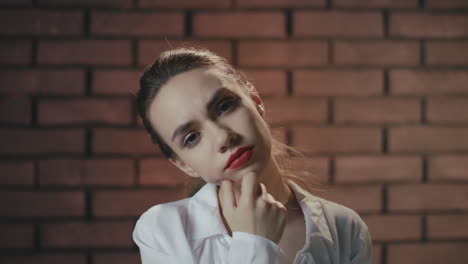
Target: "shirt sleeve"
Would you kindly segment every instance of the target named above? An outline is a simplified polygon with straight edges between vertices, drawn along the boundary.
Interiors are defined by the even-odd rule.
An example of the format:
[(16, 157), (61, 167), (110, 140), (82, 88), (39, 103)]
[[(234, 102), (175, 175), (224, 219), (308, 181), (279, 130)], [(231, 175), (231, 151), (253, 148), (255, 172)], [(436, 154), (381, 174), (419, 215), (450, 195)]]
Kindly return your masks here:
[(370, 234), (367, 227), (365, 226), (364, 226), (356, 238), (353, 242), (352, 249), (351, 264), (372, 264), (372, 242)]
[(132, 235), (135, 242), (139, 248), (142, 264), (167, 263), (169, 264), (176, 263), (174, 259), (168, 254), (162, 251), (162, 249), (155, 247), (154, 239), (149, 229), (145, 227), (145, 226), (141, 221), (137, 221)]
[(262, 236), (244, 232), (233, 232), (232, 241), (228, 256), (228, 264), (234, 264), (240, 263), (245, 264), (286, 264), (286, 256), (281, 248), (275, 243), (273, 241)]

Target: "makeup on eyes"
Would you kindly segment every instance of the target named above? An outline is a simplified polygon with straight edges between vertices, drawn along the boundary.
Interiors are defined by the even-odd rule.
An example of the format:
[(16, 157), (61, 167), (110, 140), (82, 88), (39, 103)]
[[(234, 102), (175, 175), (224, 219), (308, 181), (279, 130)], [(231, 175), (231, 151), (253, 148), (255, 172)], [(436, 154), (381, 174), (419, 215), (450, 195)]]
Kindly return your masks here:
[(226, 98), (221, 100), (219, 104), (218, 105), (217, 109), (217, 113), (216, 113), (219, 118), (219, 111), (221, 106), (226, 104), (227, 103), (231, 104), (230, 105), (230, 107), (225, 111), (231, 111), (232, 109), (232, 107), (237, 107), (238, 103), (238, 98), (232, 97), (228, 97)]
[[(186, 147), (188, 145), (187, 140), (184, 139), (187, 139), (194, 135), (195, 134), (197, 133), (191, 133), (193, 134), (188, 134), (188, 136), (184, 138), (183, 143), (182, 141), (183, 147)], [(190, 145), (192, 144), (194, 143), (190, 143)]]
[[(241, 98), (234, 92), (227, 88), (223, 87), (216, 90), (208, 101), (206, 105), (206, 109), (208, 113), (211, 113), (213, 108), (217, 109), (218, 103), (221, 99), (221, 98), (225, 98), (229, 95), (230, 95), (238, 100)], [(182, 124), (176, 128), (172, 136), (171, 141), (174, 141), (176, 138), (185, 133), (194, 125), (195, 121), (191, 120), (192, 121), (187, 121), (186, 123)]]
[[(238, 105), (240, 98), (237, 96), (225, 96), (225, 97), (221, 99), (216, 103), (217, 107), (216, 106), (216, 111), (215, 115), (217, 119), (220, 116), (219, 111), (221, 106), (227, 104), (229, 104), (229, 108), (225, 110), (222, 114), (227, 113), (225, 112), (233, 111)], [(194, 131), (192, 131), (189, 133), (183, 138), (181, 143), (182, 147), (186, 147), (190, 145), (187, 143), (187, 139), (194, 135), (195, 134), (199, 134), (198, 132), (196, 133), (191, 133)], [(190, 143), (191, 146), (194, 143)]]

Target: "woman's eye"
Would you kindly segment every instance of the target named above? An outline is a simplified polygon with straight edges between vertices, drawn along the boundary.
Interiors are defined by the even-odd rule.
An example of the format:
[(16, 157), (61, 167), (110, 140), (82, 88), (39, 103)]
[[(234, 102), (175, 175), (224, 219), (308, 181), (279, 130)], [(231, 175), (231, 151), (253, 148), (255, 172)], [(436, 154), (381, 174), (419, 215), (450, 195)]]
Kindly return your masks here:
[(183, 143), (184, 146), (189, 146), (193, 145), (195, 141), (196, 141), (198, 137), (198, 133), (192, 133), (188, 135), (185, 139)]
[(218, 116), (219, 116), (225, 112), (230, 110), (235, 104), (235, 100), (231, 99), (229, 99), (222, 101), (218, 106)]

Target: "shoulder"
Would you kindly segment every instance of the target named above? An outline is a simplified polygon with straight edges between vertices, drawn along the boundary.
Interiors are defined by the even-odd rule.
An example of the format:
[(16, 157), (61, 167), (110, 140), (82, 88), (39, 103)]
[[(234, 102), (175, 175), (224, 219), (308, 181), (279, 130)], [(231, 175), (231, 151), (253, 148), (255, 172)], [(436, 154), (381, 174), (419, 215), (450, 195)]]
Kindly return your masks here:
[(353, 240), (354, 238), (355, 240), (360, 233), (368, 231), (368, 227), (362, 218), (356, 211), (351, 208), (346, 206), (323, 198), (319, 198), (320, 202), (321, 202), (325, 212), (329, 218), (335, 225), (337, 229), (346, 232), (351, 232)]
[(173, 228), (175, 223), (182, 223), (186, 217), (188, 205), (190, 198), (186, 198), (184, 199), (175, 201), (167, 203), (158, 204), (151, 207), (144, 212), (142, 214), (137, 221), (137, 225), (138, 224), (145, 227), (151, 227), (152, 230), (160, 229), (165, 230), (169, 227)]
[(352, 264), (353, 263), (372, 263), (372, 239), (368, 227), (360, 215), (354, 210), (344, 205), (323, 199), (321, 199), (324, 207), (324, 210), (333, 224), (338, 241), (343, 252), (348, 252)]
[[(306, 201), (313, 213), (313, 215), (325, 215), (326, 220), (323, 224), (339, 235), (342, 234), (346, 235), (347, 237), (351, 234), (354, 239), (361, 230), (367, 230), (367, 225), (356, 211), (344, 205), (337, 203), (315, 194), (291, 180), (287, 182), (295, 192), (297, 197)], [(316, 217), (315, 221), (323, 221), (320, 217)]]
[(146, 252), (145, 254), (154, 255), (152, 254), (170, 255), (177, 251), (179, 245), (178, 241), (183, 239), (185, 236), (185, 230), (187, 206), (189, 198), (185, 199), (153, 206), (145, 211), (138, 219), (134, 228), (132, 235), (134, 241), (139, 247), (141, 252)]

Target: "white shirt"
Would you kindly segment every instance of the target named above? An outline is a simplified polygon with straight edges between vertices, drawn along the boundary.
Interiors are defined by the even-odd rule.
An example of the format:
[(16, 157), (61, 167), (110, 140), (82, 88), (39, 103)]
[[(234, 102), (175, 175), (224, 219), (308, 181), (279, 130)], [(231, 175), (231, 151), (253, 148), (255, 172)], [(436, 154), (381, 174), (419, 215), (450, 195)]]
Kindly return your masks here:
[[(206, 184), (192, 197), (151, 207), (140, 216), (133, 231), (133, 238), (140, 250), (142, 264), (154, 264), (158, 263), (169, 264), (206, 264), (281, 264), (286, 263), (286, 256), (281, 248), (271, 240), (261, 236), (243, 232), (233, 232), (231, 238), (222, 222), (218, 205), (217, 188), (215, 184)], [(313, 195), (292, 181), (288, 181), (300, 204), (304, 214), (306, 226), (306, 244), (297, 254), (293, 264), (371, 264), (372, 254), (372, 241), (367, 226), (359, 215), (353, 210), (349, 208)]]

